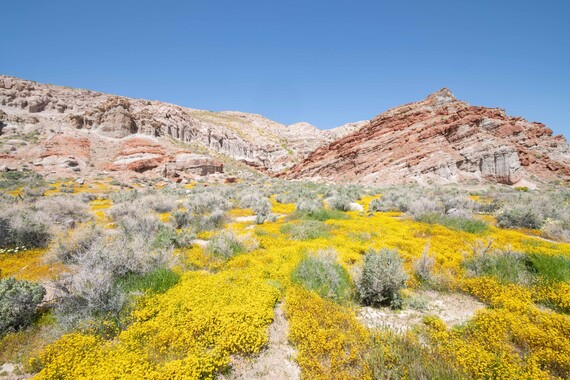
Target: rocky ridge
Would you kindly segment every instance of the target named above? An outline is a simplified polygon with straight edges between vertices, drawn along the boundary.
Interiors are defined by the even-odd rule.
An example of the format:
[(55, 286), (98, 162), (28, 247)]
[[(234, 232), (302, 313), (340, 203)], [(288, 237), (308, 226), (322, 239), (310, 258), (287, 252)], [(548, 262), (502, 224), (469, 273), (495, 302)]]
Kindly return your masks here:
[(132, 176), (164, 176), (181, 179), (225, 172), (228, 166), (245, 167), (286, 178), (385, 184), (406, 182), (429, 183), (449, 183), (486, 180), (514, 185), (520, 181), (570, 180), (570, 148), (563, 136), (556, 136), (543, 124), (509, 116), (502, 109), (472, 106), (455, 98), (449, 90), (443, 89), (418, 102), (407, 104), (387, 111), (368, 121), (349, 123), (334, 129), (323, 131), (307, 123), (297, 123), (286, 126), (259, 115), (233, 111), (215, 112), (191, 109), (161, 102), (127, 98), (84, 90), (43, 84), (0, 75), (0, 168), (29, 168), (45, 173), (70, 175), (80, 173), (84, 175), (97, 174), (103, 171)]
[[(311, 127), (299, 127), (291, 128), (258, 115), (232, 111), (218, 112), (191, 109), (161, 102), (115, 96), (92, 91), (44, 84), (0, 75), (0, 136), (3, 140), (3, 149), (0, 153), (0, 166), (33, 164), (38, 170), (52, 171), (67, 167), (66, 162), (71, 160), (75, 172), (91, 168), (98, 170), (129, 170), (141, 173), (151, 170), (155, 173), (204, 164), (205, 170), (195, 168), (193, 172), (219, 171), (221, 165), (212, 156), (221, 155), (266, 172), (278, 172), (295, 164), (318, 146), (332, 142), (334, 134)], [(138, 146), (135, 153), (125, 155), (122, 140), (135, 136)], [(81, 142), (81, 152), (77, 152), (71, 141), (61, 144), (66, 138)], [(30, 134), (35, 135), (38, 144), (28, 142)], [(172, 153), (176, 148), (184, 150), (179, 153)], [(60, 146), (55, 152), (52, 145)]]
[(282, 176), (293, 179), (304, 179), (357, 182), (371, 184), (395, 184), (405, 182), (432, 183), (452, 183), (473, 180), (486, 180), (513, 185), (522, 179), (549, 180), (570, 180), (570, 149), (563, 135), (554, 136), (551, 130), (541, 123), (530, 122), (520, 117), (507, 116), (503, 109), (472, 106), (455, 98), (451, 91), (445, 88), (428, 96), (425, 100), (404, 105), (384, 112), (356, 131), (326, 146), (320, 147)]

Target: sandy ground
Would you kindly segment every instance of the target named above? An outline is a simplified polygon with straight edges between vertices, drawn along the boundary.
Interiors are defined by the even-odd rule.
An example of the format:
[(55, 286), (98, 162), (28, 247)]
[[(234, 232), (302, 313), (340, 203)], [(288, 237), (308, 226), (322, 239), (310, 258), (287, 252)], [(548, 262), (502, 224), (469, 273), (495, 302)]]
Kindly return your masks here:
[(359, 311), (359, 318), (363, 324), (371, 328), (388, 328), (398, 331), (404, 331), (409, 329), (415, 325), (420, 324), (425, 316), (434, 315), (440, 318), (449, 326), (461, 324), (467, 321), (479, 310), (484, 308), (485, 304), (468, 295), (457, 293), (442, 293), (434, 291), (423, 291), (415, 293), (417, 296), (424, 297), (428, 300), (426, 307), (422, 310), (417, 310), (408, 308), (401, 310), (393, 310), (389, 308), (382, 308), (362, 307)]
[(251, 358), (237, 357), (233, 357), (231, 361), (231, 367), (230, 373), (220, 376), (220, 379), (227, 380), (257, 380), (261, 379), (272, 380), (287, 380), (300, 378), (300, 369), (294, 359), (296, 352), (294, 348), (287, 341), (288, 323), (283, 311), (280, 303), (275, 309), (275, 318), (269, 329), (269, 339), (267, 347), (257, 356)]

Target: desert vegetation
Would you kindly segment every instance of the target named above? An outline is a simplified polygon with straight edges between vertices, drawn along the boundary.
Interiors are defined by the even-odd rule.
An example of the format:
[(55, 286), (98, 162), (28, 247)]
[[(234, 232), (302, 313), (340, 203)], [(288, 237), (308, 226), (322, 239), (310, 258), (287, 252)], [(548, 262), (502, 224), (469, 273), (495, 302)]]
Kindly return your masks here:
[[(21, 372), (43, 379), (109, 378), (166, 379), (208, 379), (231, 374), (237, 357), (257, 361), (270, 344), (268, 336), (277, 304), (285, 310), (287, 336), (303, 379), (554, 379), (570, 377), (570, 194), (565, 187), (550, 185), (526, 191), (505, 186), (372, 188), (359, 186), (295, 182), (257, 178), (230, 184), (177, 184), (131, 183), (129, 188), (109, 178), (92, 179), (81, 185), (68, 180), (48, 180), (26, 172), (7, 172), (0, 181), (0, 363), (15, 363)], [(450, 323), (449, 314), (464, 312), (463, 306), (443, 301), (457, 295), (481, 307), (463, 316), (460, 323)], [(378, 328), (364, 324), (364, 312), (377, 316)], [(412, 312), (422, 316), (413, 323), (404, 317)], [(437, 308), (429, 307), (432, 298), (439, 302)], [(400, 320), (398, 329), (390, 324), (390, 320)]]

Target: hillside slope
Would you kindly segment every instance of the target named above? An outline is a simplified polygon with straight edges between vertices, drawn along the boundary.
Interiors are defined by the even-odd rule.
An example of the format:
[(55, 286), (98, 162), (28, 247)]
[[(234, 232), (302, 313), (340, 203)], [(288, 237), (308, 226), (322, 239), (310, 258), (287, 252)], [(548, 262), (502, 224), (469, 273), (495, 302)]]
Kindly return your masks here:
[(503, 109), (471, 106), (465, 102), (457, 100), (448, 89), (443, 89), (428, 96), (425, 100), (401, 106), (387, 111), (372, 119), (368, 125), (326, 146), (319, 148), (282, 176), (294, 179), (321, 179), (335, 181), (350, 181), (371, 184), (414, 182), (423, 183), (438, 183), (461, 182), (471, 180), (488, 180), (512, 185), (524, 178), (532, 180), (568, 180), (570, 176), (570, 149), (564, 136), (554, 136), (551, 130), (541, 123), (529, 122), (522, 118), (507, 116)]
[[(266, 172), (278, 172), (300, 161), (310, 152), (320, 146), (332, 142), (345, 128), (334, 132), (322, 131), (305, 123), (290, 128), (259, 115), (232, 111), (218, 112), (190, 109), (167, 103), (122, 97), (85, 90), (44, 84), (0, 75), (0, 136), (3, 148), (0, 152), (0, 165), (21, 167), (27, 164), (40, 171), (64, 171), (116, 170), (133, 169), (138, 172), (164, 172), (176, 167), (193, 166), (218, 154)], [(137, 142), (123, 142), (135, 136)], [(130, 149), (123, 149), (126, 143)]]

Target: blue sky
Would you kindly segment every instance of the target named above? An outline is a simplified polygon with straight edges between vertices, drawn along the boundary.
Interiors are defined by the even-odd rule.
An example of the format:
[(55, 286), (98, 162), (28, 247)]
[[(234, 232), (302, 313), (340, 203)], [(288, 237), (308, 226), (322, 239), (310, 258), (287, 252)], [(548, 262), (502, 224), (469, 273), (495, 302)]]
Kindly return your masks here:
[(421, 99), (442, 87), (448, 87), (460, 98), (472, 104), (505, 108), (509, 114), (544, 122), (556, 132), (570, 136), (570, 1), (450, 1), (444, 0), (418, 1), (168, 1), (111, 1), (13, 0), (1, 5), (2, 27), (0, 34), (0, 73), (48, 83), (84, 88), (126, 96), (160, 100), (194, 108), (214, 110), (236, 110), (257, 113), (286, 124), (305, 120), (325, 130), (351, 121), (368, 119), (389, 108)]

